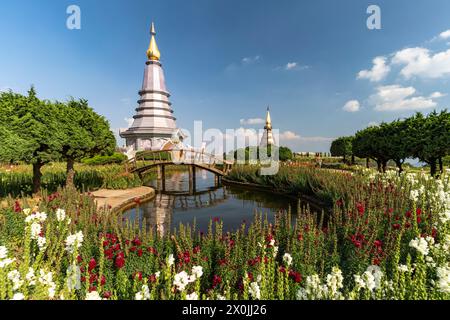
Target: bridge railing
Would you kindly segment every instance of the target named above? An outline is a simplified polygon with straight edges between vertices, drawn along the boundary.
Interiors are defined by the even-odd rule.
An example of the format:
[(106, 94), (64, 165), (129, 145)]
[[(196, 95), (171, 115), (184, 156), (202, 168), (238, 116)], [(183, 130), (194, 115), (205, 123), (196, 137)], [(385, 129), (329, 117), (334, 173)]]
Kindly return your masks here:
[(229, 161), (219, 158), (214, 155), (193, 149), (175, 149), (173, 150), (165, 150), (145, 151), (137, 153), (135, 157), (127, 161), (126, 166), (128, 171), (133, 171), (141, 167), (159, 163), (168, 163), (178, 165), (189, 164), (204, 165), (210, 167), (223, 166), (224, 173), (227, 173), (231, 167), (233, 163)]

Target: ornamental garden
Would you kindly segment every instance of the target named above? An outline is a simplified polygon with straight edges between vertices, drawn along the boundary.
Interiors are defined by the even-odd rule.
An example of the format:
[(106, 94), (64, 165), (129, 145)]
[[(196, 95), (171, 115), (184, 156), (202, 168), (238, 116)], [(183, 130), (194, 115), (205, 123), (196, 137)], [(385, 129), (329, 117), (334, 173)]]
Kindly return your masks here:
[[(91, 192), (100, 189), (128, 189), (146, 184), (138, 176), (125, 170), (126, 157), (115, 150), (116, 142), (106, 119), (94, 112), (84, 100), (53, 102), (38, 99), (33, 88), (26, 96), (10, 92), (0, 93), (0, 198), (0, 299), (33, 300), (241, 300), (342, 300), (346, 299), (401, 300), (450, 299), (450, 175), (448, 171), (450, 148), (450, 114), (446, 112), (415, 115), (411, 118), (371, 127), (333, 142), (330, 157), (315, 158), (297, 157), (285, 149), (279, 172), (271, 176), (259, 175), (259, 165), (235, 165), (226, 178), (229, 182), (264, 188), (295, 197), (308, 197), (321, 204), (322, 212), (316, 212), (308, 206), (299, 206), (295, 215), (289, 210), (280, 210), (272, 221), (266, 213), (256, 211), (253, 219), (232, 230), (225, 229), (222, 218), (212, 218), (207, 230), (200, 231), (195, 223), (183, 224), (163, 234), (125, 220), (121, 212), (98, 207)], [(408, 158), (417, 158), (425, 164), (422, 168), (411, 167), (404, 160)]]

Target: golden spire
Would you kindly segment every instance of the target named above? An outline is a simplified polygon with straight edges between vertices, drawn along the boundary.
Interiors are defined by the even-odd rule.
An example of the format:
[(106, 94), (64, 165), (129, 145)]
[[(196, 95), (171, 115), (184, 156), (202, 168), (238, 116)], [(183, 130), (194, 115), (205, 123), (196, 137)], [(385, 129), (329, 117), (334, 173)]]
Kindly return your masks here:
[(268, 106), (267, 108), (267, 112), (266, 123), (266, 127), (267, 129), (271, 129), (272, 127), (270, 112), (270, 108)]
[(152, 23), (151, 28), (151, 39), (149, 47), (147, 51), (147, 56), (149, 60), (154, 60), (159, 61), (161, 56), (160, 52), (156, 43), (155, 37), (156, 33), (153, 21)]

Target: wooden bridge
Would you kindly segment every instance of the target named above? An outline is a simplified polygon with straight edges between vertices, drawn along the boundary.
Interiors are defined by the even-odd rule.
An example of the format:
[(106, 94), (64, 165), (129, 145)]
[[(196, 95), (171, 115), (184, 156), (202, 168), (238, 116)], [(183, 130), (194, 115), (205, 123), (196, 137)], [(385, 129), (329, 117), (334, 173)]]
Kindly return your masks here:
[(147, 151), (139, 152), (134, 158), (130, 159), (126, 162), (126, 168), (127, 172), (137, 173), (141, 177), (148, 171), (157, 167), (158, 176), (158, 180), (162, 180), (164, 189), (165, 181), (165, 166), (170, 165), (189, 166), (189, 176), (190, 190), (195, 193), (196, 177), (196, 168), (208, 171), (214, 174), (216, 179), (216, 184), (220, 184), (222, 177), (228, 174), (232, 167), (233, 162), (224, 160), (210, 154), (192, 149), (178, 149), (176, 150), (169, 150)]

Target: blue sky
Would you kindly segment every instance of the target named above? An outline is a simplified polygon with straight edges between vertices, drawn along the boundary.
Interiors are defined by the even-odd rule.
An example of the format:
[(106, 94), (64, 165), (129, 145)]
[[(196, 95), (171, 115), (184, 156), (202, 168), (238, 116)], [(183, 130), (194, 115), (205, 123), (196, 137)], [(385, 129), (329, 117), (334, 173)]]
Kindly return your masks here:
[[(260, 128), (261, 124), (249, 125), (239, 120), (264, 118), (266, 106), (271, 105), (273, 126), (281, 131), (281, 143), (299, 151), (328, 151), (330, 138), (351, 134), (370, 124), (408, 116), (417, 111), (427, 112), (448, 107), (450, 100), (450, 30), (450, 0), (412, 1), (318, 0), (314, 1), (210, 0), (183, 1), (179, 0), (144, 1), (40, 0), (5, 0), (0, 3), (2, 46), (0, 52), (0, 91), (9, 88), (23, 93), (34, 83), (41, 98), (64, 100), (71, 96), (88, 99), (93, 108), (108, 119), (114, 129), (128, 127), (125, 118), (132, 118), (140, 89), (149, 39), (150, 22), (155, 20), (158, 46), (179, 127), (192, 130), (194, 120), (203, 120), (203, 128)], [(81, 30), (67, 30), (66, 25), (66, 8), (73, 3), (81, 8)], [(371, 3), (381, 7), (382, 30), (368, 30), (366, 9)]]

